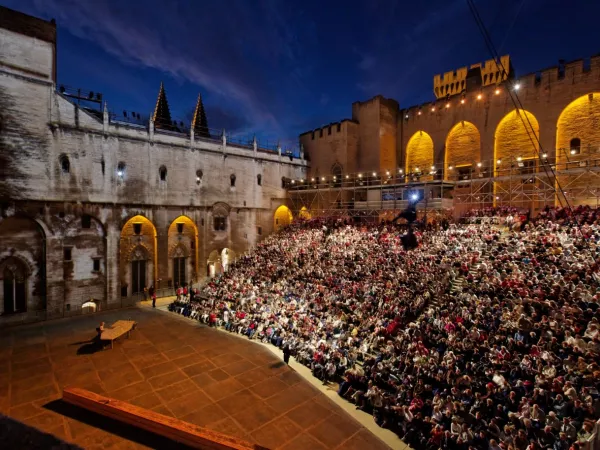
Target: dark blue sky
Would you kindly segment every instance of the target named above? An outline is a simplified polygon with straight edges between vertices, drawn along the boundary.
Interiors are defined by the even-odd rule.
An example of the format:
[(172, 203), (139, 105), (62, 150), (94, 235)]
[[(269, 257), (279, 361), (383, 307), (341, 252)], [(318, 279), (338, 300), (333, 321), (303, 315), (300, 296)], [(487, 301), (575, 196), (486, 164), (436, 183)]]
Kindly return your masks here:
[[(171, 0), (0, 0), (3, 5), (46, 19), (55, 18), (58, 26), (58, 83), (103, 93), (111, 109), (149, 113), (153, 110), (160, 82), (164, 81), (173, 118), (188, 120), (199, 92), (203, 94), (210, 128), (224, 128), (286, 141), (296, 139), (298, 133), (351, 116), (351, 103), (379, 94), (396, 99), (404, 107), (433, 99), (432, 75), (490, 58), (464, 0), (426, 0), (418, 1), (348, 0), (344, 1), (312, 0)], [(510, 53), (517, 75), (555, 65), (559, 59), (571, 60), (600, 52), (600, 0), (478, 0), (478, 8), (501, 54)]]

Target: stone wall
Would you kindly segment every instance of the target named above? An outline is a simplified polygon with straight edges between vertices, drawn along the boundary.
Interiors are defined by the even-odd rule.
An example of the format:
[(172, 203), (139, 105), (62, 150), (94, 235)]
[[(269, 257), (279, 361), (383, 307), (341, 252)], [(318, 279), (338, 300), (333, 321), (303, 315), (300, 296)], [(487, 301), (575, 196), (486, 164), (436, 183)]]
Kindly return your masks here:
[[(274, 230), (274, 212), (287, 201), (283, 180), (306, 178), (307, 162), (255, 146), (244, 147), (230, 144), (223, 138), (195, 139), (193, 135), (155, 130), (152, 121), (143, 127), (109, 120), (107, 111), (87, 111), (56, 91), (53, 77), (55, 42), (6, 26), (0, 30), (0, 169), (0, 262), (16, 257), (27, 269), (27, 313), (0, 316), (0, 322), (60, 317), (76, 310), (86, 301), (93, 299), (101, 309), (120, 305), (122, 292), (131, 295), (131, 253), (142, 247), (139, 258), (148, 258), (147, 286), (166, 287), (173, 278), (173, 258), (182, 254), (186, 257), (186, 282), (198, 281), (207, 275), (208, 254), (228, 248), (228, 255), (241, 255)], [(144, 223), (142, 235), (137, 236), (129, 220), (139, 215)], [(178, 235), (176, 223), (185, 221), (183, 233)], [(47, 23), (49, 32), (55, 26)]]

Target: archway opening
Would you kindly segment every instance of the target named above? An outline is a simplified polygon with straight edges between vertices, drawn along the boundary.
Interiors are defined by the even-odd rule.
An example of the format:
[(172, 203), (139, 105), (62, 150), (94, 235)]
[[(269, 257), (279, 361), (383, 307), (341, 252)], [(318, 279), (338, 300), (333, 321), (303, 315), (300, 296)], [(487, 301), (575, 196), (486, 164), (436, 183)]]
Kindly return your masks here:
[(226, 272), (231, 264), (235, 261), (236, 257), (236, 255), (234, 251), (228, 248), (224, 248), (221, 252), (221, 263), (223, 272)]
[[(600, 147), (600, 92), (583, 95), (571, 102), (561, 113), (557, 122), (556, 165), (558, 175), (557, 194), (556, 203), (566, 205), (566, 199), (573, 206), (584, 204), (597, 205), (599, 201), (600, 185), (597, 174), (585, 171), (591, 159), (597, 159), (593, 155)], [(561, 174), (559, 173), (576, 168), (573, 175)]]
[(222, 273), (221, 257), (221, 253), (217, 250), (213, 250), (209, 255), (207, 262), (207, 277), (212, 278)]
[(409, 177), (409, 181), (429, 180), (433, 178), (431, 173), (434, 165), (434, 146), (433, 141), (429, 134), (423, 131), (418, 131), (410, 138), (407, 144), (406, 151), (405, 173)]
[(91, 300), (90, 301), (83, 303), (81, 307), (82, 313), (83, 314), (87, 314), (96, 312), (97, 308), (97, 306), (95, 302)]
[(158, 289), (156, 272), (157, 268), (157, 235), (155, 226), (149, 219), (141, 215), (136, 215), (127, 221), (121, 230), (120, 245), (120, 264), (121, 296), (129, 296), (143, 293), (145, 288), (149, 288), (153, 286)]
[(175, 287), (175, 288), (192, 284), (198, 281), (198, 256), (199, 246), (198, 229), (194, 222), (187, 216), (181, 215), (172, 221), (168, 229), (169, 284)]
[(539, 140), (539, 124), (534, 115), (527, 111), (516, 109), (507, 114), (500, 122), (496, 129), (494, 147), (494, 175), (502, 178), (494, 183), (494, 204), (504, 204), (532, 209), (536, 207), (536, 197), (535, 192), (539, 184), (535, 179), (538, 168)]
[(312, 218), (310, 213), (306, 206), (302, 206), (298, 214), (298, 217), (301, 219), (305, 220), (309, 220)]
[(281, 229), (290, 225), (293, 219), (292, 213), (288, 207), (284, 205), (280, 205), (276, 210), (274, 214), (274, 231), (278, 231)]
[(454, 126), (450, 131), (446, 139), (444, 173), (444, 179), (448, 180), (450, 179), (455, 180), (459, 169), (469, 168), (480, 161), (480, 141), (481, 143), (480, 134), (476, 126), (470, 122), (462, 121)]

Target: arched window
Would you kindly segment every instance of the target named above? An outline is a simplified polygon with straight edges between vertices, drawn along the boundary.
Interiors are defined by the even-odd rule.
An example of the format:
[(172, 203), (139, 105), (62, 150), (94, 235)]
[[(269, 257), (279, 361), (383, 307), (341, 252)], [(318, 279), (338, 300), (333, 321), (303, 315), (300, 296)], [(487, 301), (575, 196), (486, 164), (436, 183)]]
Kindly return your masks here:
[(581, 150), (581, 140), (578, 138), (574, 138), (570, 140), (570, 154), (574, 155), (576, 154), (580, 154)]
[(125, 175), (126, 170), (126, 166), (124, 162), (119, 162), (117, 166), (117, 176), (121, 179), (123, 179)]
[(235, 187), (236, 180), (236, 176), (235, 174), (231, 174), (230, 177), (230, 185), (231, 187)]
[(332, 167), (332, 171), (333, 183), (335, 187), (340, 187), (342, 183), (342, 169), (341, 164), (337, 163)]
[(70, 162), (67, 156), (62, 154), (59, 160), (61, 168), (62, 173), (66, 174), (70, 173)]
[(164, 165), (159, 168), (159, 172), (160, 180), (162, 181), (166, 181), (167, 177), (167, 169)]
[(257, 176), (257, 182), (258, 186), (262, 186), (262, 176), (263, 175), (259, 174)]
[(287, 186), (287, 182), (286, 177), (282, 177), (281, 182), (281, 186), (284, 190)]

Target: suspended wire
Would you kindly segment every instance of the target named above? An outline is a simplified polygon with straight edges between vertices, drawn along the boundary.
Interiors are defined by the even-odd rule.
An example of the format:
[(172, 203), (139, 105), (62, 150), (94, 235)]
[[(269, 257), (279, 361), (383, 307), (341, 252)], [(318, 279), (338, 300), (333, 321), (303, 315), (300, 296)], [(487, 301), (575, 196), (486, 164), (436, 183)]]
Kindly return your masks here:
[(522, 9), (524, 5), (526, 0), (522, 0), (511, 23), (508, 28), (504, 38), (500, 45), (499, 46), (499, 53), (501, 53), (504, 46), (512, 29), (513, 28)]
[[(476, 7), (473, 0), (467, 0), (467, 3), (490, 54), (500, 68), (503, 76), (506, 78), (510, 86), (514, 88), (514, 83), (507, 78), (509, 74), (503, 64), (490, 36)], [(516, 110), (518, 115), (525, 127), (529, 139), (537, 156), (538, 160), (541, 160), (540, 154), (544, 153), (542, 145), (539, 139), (538, 132), (536, 134), (529, 118), (526, 114), (520, 113), (525, 110), (518, 96), (513, 89), (508, 89), (507, 92)], [(555, 186), (554, 191), (558, 193), (557, 197), (561, 207), (563, 207), (563, 203), (561, 195), (563, 195), (568, 208), (573, 210), (567, 198), (563, 193), (561, 185), (555, 172), (550, 164), (544, 163), (542, 165), (547, 176), (554, 181)]]

